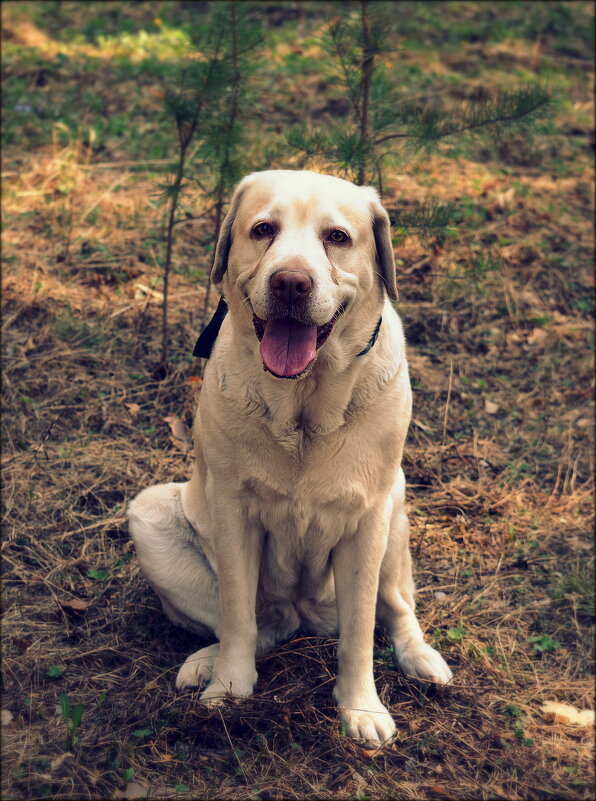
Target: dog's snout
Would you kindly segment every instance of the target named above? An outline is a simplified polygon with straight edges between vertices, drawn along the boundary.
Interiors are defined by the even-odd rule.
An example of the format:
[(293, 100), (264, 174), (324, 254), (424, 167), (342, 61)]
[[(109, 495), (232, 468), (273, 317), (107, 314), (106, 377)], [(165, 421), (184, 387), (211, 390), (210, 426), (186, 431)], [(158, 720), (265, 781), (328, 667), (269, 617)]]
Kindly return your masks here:
[(270, 288), (272, 293), (276, 298), (289, 307), (307, 301), (312, 293), (313, 285), (313, 280), (307, 273), (295, 270), (280, 270), (272, 274), (270, 281)]

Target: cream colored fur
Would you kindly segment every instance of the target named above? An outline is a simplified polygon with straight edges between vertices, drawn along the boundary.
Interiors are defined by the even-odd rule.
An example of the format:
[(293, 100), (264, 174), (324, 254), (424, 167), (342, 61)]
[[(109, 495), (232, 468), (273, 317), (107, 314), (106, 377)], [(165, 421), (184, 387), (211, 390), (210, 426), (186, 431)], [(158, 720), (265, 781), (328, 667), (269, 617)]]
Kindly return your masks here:
[[(399, 463), (410, 418), (411, 396), (402, 325), (387, 296), (396, 298), (395, 274), (388, 219), (373, 189), (306, 171), (268, 171), (247, 176), (237, 188), (217, 248), (213, 277), (221, 285), (229, 308), (207, 367), (195, 424), (196, 466), (188, 483), (158, 485), (142, 491), (129, 507), (130, 528), (142, 569), (172, 621), (200, 634), (212, 631), (218, 642), (191, 655), (178, 671), (178, 688), (206, 685), (200, 699), (215, 704), (227, 695), (250, 696), (257, 680), (255, 657), (301, 630), (325, 634), (339, 631), (338, 674), (334, 692), (348, 735), (373, 745), (389, 740), (396, 729), (391, 716), (378, 697), (373, 678), (373, 632), (376, 613), (390, 635), (399, 667), (412, 677), (445, 684), (452, 674), (440, 655), (425, 642), (415, 615), (404, 476)], [(324, 326), (341, 307), (345, 308), (308, 371), (297, 379), (279, 378), (264, 370), (252, 318), (267, 318), (271, 274), (289, 266), (313, 277), (308, 313), (314, 324)], [(266, 241), (250, 235), (262, 220), (276, 223), (275, 236)], [(349, 245), (331, 244), (326, 232), (338, 228), (350, 234)], [(382, 313), (378, 342), (364, 356), (357, 356), (366, 346)]]

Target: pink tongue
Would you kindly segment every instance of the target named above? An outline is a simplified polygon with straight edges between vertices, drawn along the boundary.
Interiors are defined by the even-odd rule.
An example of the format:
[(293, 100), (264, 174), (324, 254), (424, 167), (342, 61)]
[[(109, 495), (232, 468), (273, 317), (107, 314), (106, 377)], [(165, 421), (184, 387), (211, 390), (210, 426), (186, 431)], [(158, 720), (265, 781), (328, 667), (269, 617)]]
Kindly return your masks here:
[(281, 377), (290, 377), (298, 375), (303, 372), (316, 355), (316, 347), (317, 329), (316, 325), (308, 326), (299, 323), (289, 318), (266, 321), (260, 348), (261, 358), (269, 371)]

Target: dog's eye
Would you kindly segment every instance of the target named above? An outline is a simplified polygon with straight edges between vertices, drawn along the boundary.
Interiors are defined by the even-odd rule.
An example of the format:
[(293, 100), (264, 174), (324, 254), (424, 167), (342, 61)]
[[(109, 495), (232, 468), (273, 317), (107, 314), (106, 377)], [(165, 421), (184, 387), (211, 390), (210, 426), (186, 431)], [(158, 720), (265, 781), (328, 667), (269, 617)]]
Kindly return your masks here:
[(274, 229), (272, 225), (266, 222), (262, 222), (254, 226), (252, 233), (254, 237), (259, 238), (267, 238), (273, 236), (274, 232)]
[(347, 234), (343, 230), (337, 229), (330, 232), (327, 236), (327, 240), (335, 244), (343, 244), (347, 242), (349, 238)]

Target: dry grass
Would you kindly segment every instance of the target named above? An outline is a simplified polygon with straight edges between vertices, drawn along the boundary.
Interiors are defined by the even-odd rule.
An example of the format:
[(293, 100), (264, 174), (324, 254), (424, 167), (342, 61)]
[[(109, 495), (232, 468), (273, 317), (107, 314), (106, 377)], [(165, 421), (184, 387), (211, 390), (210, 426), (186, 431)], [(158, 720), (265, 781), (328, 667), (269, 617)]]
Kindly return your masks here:
[[(259, 660), (256, 696), (211, 712), (174, 688), (174, 674), (197, 640), (168, 624), (140, 573), (125, 526), (124, 506), (142, 486), (188, 476), (192, 457), (170, 431), (170, 415), (189, 427), (201, 384), (192, 353), (202, 305), (200, 279), (210, 260), (199, 245), (210, 237), (208, 220), (181, 226), (177, 236), (171, 310), (172, 372), (161, 382), (153, 377), (159, 353), (159, 215), (151, 200), (156, 178), (127, 164), (108, 167), (77, 138), (56, 135), (54, 142), (29, 152), (16, 145), (5, 152), (3, 272), (3, 476), (4, 542), (3, 703), (13, 718), (3, 726), (3, 798), (111, 798), (137, 781), (151, 797), (233, 798), (574, 799), (591, 797), (593, 782), (593, 730), (546, 722), (540, 704), (556, 699), (584, 709), (593, 705), (593, 321), (585, 300), (593, 290), (592, 169), (589, 151), (562, 156), (573, 168), (561, 174), (518, 163), (508, 173), (474, 161), (435, 157), (404, 175), (388, 175), (387, 202), (423, 196), (429, 185), (483, 219), (441, 248), (410, 240), (399, 252), (400, 309), (410, 344), (415, 410), (406, 455), (420, 619), (430, 641), (437, 644), (455, 671), (453, 686), (443, 692), (417, 688), (394, 671), (384, 633), (378, 632), (375, 654), (376, 685), (398, 724), (397, 742), (374, 756), (342, 736), (331, 696), (335, 667), (335, 641), (302, 636)], [(61, 692), (85, 707), (72, 751), (58, 703)], [(583, 83), (574, 89), (585, 112), (591, 96)]]

